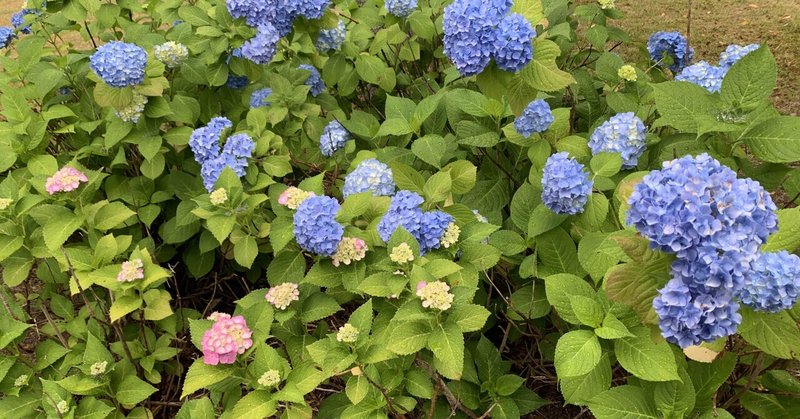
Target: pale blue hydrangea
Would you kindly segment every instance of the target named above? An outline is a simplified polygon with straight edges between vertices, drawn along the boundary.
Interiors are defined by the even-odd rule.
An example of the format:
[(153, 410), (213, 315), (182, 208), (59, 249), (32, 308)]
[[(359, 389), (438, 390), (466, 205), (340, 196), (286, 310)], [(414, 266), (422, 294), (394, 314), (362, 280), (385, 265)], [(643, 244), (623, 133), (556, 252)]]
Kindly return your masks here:
[(514, 124), (516, 131), (521, 135), (528, 139), (533, 133), (540, 133), (546, 131), (554, 121), (554, 117), (548, 103), (540, 98), (529, 103), (520, 116), (515, 119)]
[(354, 194), (370, 191), (374, 196), (389, 196), (394, 194), (396, 187), (391, 168), (387, 165), (375, 159), (368, 159), (363, 161), (350, 173), (345, 178), (345, 183), (342, 190), (344, 198)]
[[(12, 15), (10, 21), (13, 27), (18, 30), (22, 33), (27, 34), (31, 33), (30, 25), (25, 25), (25, 21), (24, 17), (27, 15), (40, 15), (41, 11), (36, 9), (24, 8), (18, 12)], [(45, 5), (43, 3), (43, 8)]]
[(542, 200), (545, 206), (557, 214), (576, 214), (582, 212), (592, 191), (593, 183), (589, 178), (582, 164), (569, 157), (567, 151), (551, 155), (548, 159), (544, 168), (542, 180)]
[(194, 154), (196, 161), (201, 164), (211, 159), (215, 158), (219, 155), (221, 150), (220, 145), (220, 139), (224, 130), (233, 126), (231, 121), (223, 117), (216, 117), (211, 119), (207, 126), (195, 129), (190, 136), (189, 143), (190, 148)]
[(331, 256), (335, 254), (337, 247), (343, 236), (344, 228), (336, 221), (335, 217), (340, 207), (339, 203), (333, 198), (325, 196), (313, 196), (304, 200), (299, 206), (294, 215), (294, 233), (296, 241), (303, 250), (322, 256)]
[(274, 10), (278, 7), (278, 2), (271, 0), (227, 0), (226, 3), (228, 10), (232, 17), (237, 18), (244, 18), (246, 22), (249, 26), (256, 27), (260, 26), (263, 22), (269, 22), (269, 16), (274, 15)]
[(729, 69), (731, 67), (743, 57), (751, 52), (756, 50), (761, 46), (758, 44), (752, 44), (744, 46), (734, 44), (728, 46), (724, 52), (720, 56), (720, 66), (725, 69)]
[(90, 67), (107, 85), (118, 88), (136, 85), (140, 84), (144, 81), (147, 58), (147, 54), (144, 49), (134, 44), (126, 43), (117, 41), (113, 41), (99, 47), (95, 53), (90, 57)]
[(700, 86), (713, 93), (720, 90), (726, 71), (724, 68), (710, 65), (707, 61), (701, 61), (683, 69), (675, 78), (675, 80), (689, 82)]
[(294, 0), (286, 2), (285, 6), (292, 15), (302, 16), (308, 19), (320, 19), (330, 3), (330, 0)]
[(241, 50), (242, 56), (257, 64), (268, 64), (273, 58), (277, 50), (277, 44), (280, 38), (276, 28), (268, 22), (264, 22), (258, 28), (256, 36), (248, 40), (242, 45)]
[(238, 76), (229, 72), (228, 78), (226, 82), (226, 86), (231, 89), (236, 89), (234, 90), (242, 89), (249, 84), (249, 79), (245, 76)]
[(454, 220), (450, 214), (438, 210), (423, 213), (420, 223), (419, 233), (417, 237), (420, 247), (420, 254), (425, 255), (429, 250), (438, 249), (441, 245), (441, 239), (446, 229)]
[(632, 168), (636, 166), (639, 158), (645, 150), (645, 146), (647, 130), (641, 119), (635, 116), (634, 112), (628, 112), (615, 115), (605, 122), (594, 131), (588, 144), (594, 156), (604, 152), (616, 152), (621, 154), (624, 168)]
[(345, 40), (346, 34), (346, 26), (343, 20), (339, 20), (335, 28), (321, 29), (315, 44), (316, 49), (321, 52), (326, 52), (340, 49)]
[(384, 242), (388, 242), (397, 227), (401, 226), (415, 237), (419, 237), (420, 225), (423, 215), (420, 205), (424, 202), (423, 198), (419, 195), (411, 191), (401, 190), (396, 193), (392, 198), (389, 208), (377, 226), (377, 230), (381, 238)]
[(8, 46), (11, 42), (15, 36), (14, 29), (3, 25), (0, 29), (0, 48), (4, 48)]
[(315, 97), (325, 91), (326, 87), (324, 82), (321, 78), (319, 71), (314, 67), (308, 64), (298, 65), (298, 69), (310, 71), (310, 73), (304, 84), (311, 87), (310, 94)]
[(653, 61), (661, 63), (661, 67), (666, 66), (667, 61), (671, 60), (669, 68), (674, 73), (678, 73), (692, 61), (693, 55), (693, 48), (689, 48), (687, 39), (680, 32), (656, 32), (649, 37), (647, 44), (647, 48)]
[(800, 257), (785, 251), (774, 253), (762, 253), (751, 262), (749, 270), (745, 273), (743, 286), (737, 295), (742, 303), (758, 311), (775, 312), (790, 309), (797, 301), (800, 290)]
[(385, 5), (387, 11), (391, 14), (397, 17), (404, 18), (408, 17), (413, 11), (417, 9), (417, 0), (386, 0)]
[(263, 88), (255, 91), (251, 94), (250, 103), (250, 108), (268, 107), (272, 104), (268, 101), (268, 97), (272, 94), (272, 89), (268, 88)]
[(329, 123), (325, 128), (320, 138), (320, 149), (322, 154), (328, 157), (332, 156), (334, 152), (344, 147), (346, 143), (350, 138), (350, 134), (338, 121), (334, 120)]
[(744, 274), (749, 268), (750, 261), (755, 258), (757, 254), (738, 251), (723, 251), (707, 246), (696, 246), (681, 252), (679, 257), (672, 263), (671, 272), (673, 278), (681, 279), (695, 295), (702, 294), (715, 294), (725, 293), (733, 295), (742, 288), (744, 281)]
[(496, 40), (495, 31), (497, 26), (510, 9), (512, 2), (508, 0), (456, 0), (444, 9), (443, 23), (444, 31), (444, 52), (463, 76), (469, 76), (476, 75), (483, 71), (490, 61), (495, 49), (494, 45)]
[(533, 46), (532, 41), (536, 34), (531, 25), (525, 17), (516, 13), (507, 16), (501, 21), (496, 30), (496, 38), (494, 44), (494, 58), (496, 63), (499, 68), (509, 72), (517, 72), (527, 65), (531, 60), (533, 56)]
[(201, 175), (203, 179), (204, 185), (209, 192), (213, 192), (215, 184), (222, 172), (227, 167), (231, 168), (239, 177), (244, 176), (248, 165), (248, 159), (252, 156), (252, 152), (255, 147), (253, 140), (246, 134), (241, 133), (233, 135), (228, 138), (222, 151), (219, 155), (207, 160), (202, 163), (201, 170)]

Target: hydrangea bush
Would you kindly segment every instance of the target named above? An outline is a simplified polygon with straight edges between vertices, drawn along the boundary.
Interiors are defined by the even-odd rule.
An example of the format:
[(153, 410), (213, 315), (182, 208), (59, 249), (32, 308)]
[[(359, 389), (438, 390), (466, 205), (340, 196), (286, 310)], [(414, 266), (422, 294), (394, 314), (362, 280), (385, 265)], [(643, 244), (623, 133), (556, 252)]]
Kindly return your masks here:
[(694, 62), (690, 38), (668, 27), (638, 44), (614, 23), (624, 15), (611, 1), (527, 0), (162, 0), (149, 2), (32, 0), (0, 28), (0, 267), (0, 416), (10, 418), (249, 418), (574, 417), (621, 418), (796, 417), (798, 410), (800, 248), (800, 117), (780, 116), (768, 101), (778, 79), (775, 61), (766, 45), (729, 45), (717, 60)]

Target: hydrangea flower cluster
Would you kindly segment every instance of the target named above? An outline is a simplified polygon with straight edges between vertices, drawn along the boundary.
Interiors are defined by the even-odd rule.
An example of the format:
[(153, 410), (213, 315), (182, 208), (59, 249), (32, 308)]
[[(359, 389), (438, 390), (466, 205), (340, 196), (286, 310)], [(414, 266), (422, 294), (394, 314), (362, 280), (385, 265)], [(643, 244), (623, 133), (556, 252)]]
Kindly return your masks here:
[(126, 106), (115, 111), (116, 116), (125, 122), (131, 122), (135, 124), (139, 122), (148, 100), (146, 96), (134, 92), (131, 102)]
[(350, 323), (346, 323), (346, 324), (339, 328), (336, 337), (337, 341), (345, 343), (353, 343), (357, 341), (360, 334), (358, 329)]
[(460, 227), (453, 222), (450, 222), (444, 232), (440, 240), (441, 244), (444, 248), (448, 248), (455, 244), (459, 237), (461, 232)]
[(584, 166), (575, 160), (569, 157), (567, 152), (560, 152), (552, 155), (548, 158), (543, 171), (542, 184), (543, 189), (541, 197), (545, 206), (557, 214), (577, 214), (582, 212), (592, 191), (593, 183), (584, 170)]
[(603, 10), (609, 9), (613, 9), (615, 6), (615, 0), (598, 0), (598, 3)]
[(290, 209), (294, 210), (298, 208), (300, 204), (308, 198), (316, 195), (312, 192), (302, 190), (298, 188), (292, 186), (283, 191), (280, 195), (278, 199), (279, 204), (285, 206)]
[(173, 41), (168, 41), (168, 42), (154, 46), (154, 54), (155, 58), (170, 68), (175, 68), (181, 65), (181, 63), (189, 57), (189, 52), (186, 46), (180, 43)]
[(304, 200), (299, 206), (294, 216), (294, 230), (295, 238), (299, 246), (304, 250), (315, 254), (329, 257), (334, 255), (343, 236), (344, 228), (336, 221), (335, 217), (340, 207), (336, 199), (325, 196), (313, 196)]
[(262, 107), (267, 107), (272, 104), (268, 101), (268, 97), (272, 94), (272, 89), (268, 88), (263, 88), (255, 91), (251, 94), (250, 101), (250, 108), (252, 109)]
[(224, 204), (228, 199), (227, 191), (223, 188), (219, 188), (210, 193), (209, 197), (211, 204), (218, 206)]
[(797, 302), (800, 291), (800, 257), (785, 251), (774, 253), (762, 253), (751, 262), (749, 269), (744, 276), (744, 283), (737, 296), (742, 303), (759, 311), (776, 312), (790, 308)]
[(93, 376), (97, 376), (102, 374), (106, 371), (108, 363), (107, 361), (103, 361), (101, 362), (97, 362), (91, 365), (90, 368), (90, 374)]
[(248, 327), (243, 316), (234, 316), (227, 318), (221, 318), (214, 323), (211, 328), (204, 333), (202, 340), (203, 362), (208, 365), (231, 364), (235, 362), (237, 354), (242, 354), (253, 345), (252, 337), (252, 332)]
[(298, 69), (310, 71), (310, 74), (306, 80), (304, 85), (311, 86), (310, 93), (314, 98), (325, 91), (326, 87), (324, 82), (321, 78), (319, 71), (314, 67), (310, 65), (304, 64), (298, 66)]
[(339, 20), (335, 28), (321, 29), (315, 44), (317, 50), (324, 53), (333, 50), (337, 50), (341, 47), (345, 40), (346, 34), (346, 26), (344, 21)]
[(216, 312), (212, 312), (208, 317), (207, 315), (207, 320), (210, 320), (216, 322), (223, 319), (230, 319), (231, 317), (232, 316), (226, 313), (220, 312), (214, 311)]
[(633, 82), (637, 81), (638, 76), (635, 67), (626, 64), (619, 68), (617, 73), (620, 78), (624, 80), (629, 82)]
[(514, 124), (516, 131), (521, 135), (528, 139), (533, 133), (545, 132), (554, 121), (554, 117), (548, 103), (541, 99), (530, 102), (525, 108), (520, 116), (515, 119)]
[(416, 295), (421, 298), (423, 307), (435, 309), (440, 311), (444, 311), (450, 308), (454, 299), (454, 294), (450, 293), (450, 288), (448, 284), (442, 281), (436, 281), (430, 282), (422, 281), (418, 283), (417, 288)]
[(417, 0), (386, 0), (385, 5), (386, 10), (391, 14), (397, 17), (402, 18), (407, 18), (413, 11), (417, 9)]
[(751, 52), (756, 50), (761, 46), (758, 44), (752, 44), (744, 46), (734, 44), (728, 46), (724, 52), (720, 56), (720, 67), (721, 67), (727, 70), (731, 67), (743, 57)]
[(117, 280), (121, 282), (131, 282), (139, 279), (143, 279), (145, 276), (143, 267), (144, 267), (142, 260), (137, 258), (122, 263), (121, 269), (117, 276)]
[(262, 374), (260, 378), (256, 381), (261, 385), (265, 387), (273, 387), (278, 385), (281, 380), (279, 371), (274, 369), (270, 369)]
[(11, 42), (15, 36), (14, 29), (11, 27), (6, 26), (2, 26), (0, 29), (0, 48), (4, 48), (8, 46)]
[(295, 0), (285, 3), (291, 15), (300, 16), (310, 19), (320, 19), (323, 15), (331, 0)]
[(65, 166), (45, 181), (45, 188), (48, 194), (52, 195), (58, 192), (68, 192), (77, 189), (80, 185), (82, 183), (88, 182), (88, 177), (82, 172), (70, 166)]
[(362, 260), (366, 255), (368, 248), (365, 241), (359, 238), (343, 237), (337, 247), (336, 251), (332, 257), (332, 262), (333, 266), (337, 267), (342, 263), (348, 265), (354, 261)]
[(345, 198), (351, 195), (364, 192), (370, 192), (375, 196), (389, 196), (394, 194), (397, 186), (393, 180), (393, 174), (389, 166), (375, 159), (366, 159), (360, 163), (354, 170), (345, 177), (345, 183), (342, 191)]
[(8, 209), (10, 206), (14, 201), (13, 199), (7, 198), (0, 198), (0, 211)]
[(252, 38), (244, 42), (241, 48), (241, 52), (242, 56), (257, 64), (263, 65), (269, 63), (273, 58), (277, 50), (277, 44), (280, 38), (278, 31), (270, 22), (263, 22), (257, 29), (257, 34)]
[(246, 87), (249, 83), (249, 79), (245, 76), (238, 76), (233, 74), (229, 74), (226, 82), (226, 86), (231, 89), (237, 90)]
[(14, 384), (15, 387), (21, 387), (27, 384), (29, 377), (27, 374), (22, 374), (15, 379)]
[(704, 88), (711, 92), (718, 92), (721, 87), (723, 79), (726, 73), (726, 68), (714, 66), (705, 61), (701, 61), (683, 69), (675, 78), (675, 80), (682, 81), (686, 81), (695, 84)]
[(287, 282), (270, 288), (264, 298), (272, 305), (279, 310), (284, 310), (293, 302), (299, 300), (299, 286), (295, 283)]
[(638, 159), (645, 150), (645, 146), (647, 130), (642, 120), (635, 116), (634, 112), (628, 112), (615, 115), (598, 127), (593, 133), (588, 144), (594, 156), (603, 152), (617, 152), (621, 155), (624, 168), (634, 168), (638, 163)]
[[(424, 255), (427, 251), (440, 248), (443, 244), (443, 237), (449, 248), (454, 243), (453, 236), (457, 231), (450, 225), (455, 223), (452, 216), (441, 211), (433, 211), (423, 212), (420, 206), (424, 201), (422, 197), (413, 192), (403, 190), (393, 196), (388, 210), (377, 226), (378, 233), (384, 242), (388, 242), (397, 227), (402, 227), (416, 238), (420, 246), (420, 253)], [(445, 233), (449, 230), (451, 230), (446, 237)]]
[(507, 15), (513, 3), (511, 0), (456, 0), (445, 8), (443, 20), (444, 30), (444, 52), (463, 76), (470, 76), (478, 74), (486, 68), (493, 56), (501, 69), (514, 72), (528, 64), (532, 58), (533, 50), (531, 42), (536, 35), (529, 22), (523, 17), (517, 14)]
[(201, 166), (201, 175), (206, 189), (210, 192), (214, 190), (214, 185), (224, 169), (229, 166), (239, 177), (243, 176), (248, 165), (247, 159), (251, 157), (255, 144), (249, 136), (243, 133), (232, 135), (227, 139), (221, 153), (219, 141), (223, 131), (232, 126), (231, 121), (223, 117), (214, 117), (207, 126), (196, 129), (190, 136), (189, 145), (195, 155), (195, 159)]
[(678, 73), (692, 61), (694, 50), (688, 46), (688, 41), (680, 32), (656, 32), (649, 37), (647, 44), (647, 48), (650, 54), (652, 60), (659, 63), (663, 66), (665, 65), (664, 60), (668, 56), (672, 62), (668, 67), (674, 73)]
[(70, 409), (69, 406), (68, 402), (64, 400), (60, 400), (56, 405), (56, 409), (60, 414), (64, 414), (68, 413)]
[(291, 12), (289, 6), (289, 0), (272, 0), (268, 1), (260, 0), (227, 0), (226, 3), (230, 14), (235, 18), (244, 18), (247, 24), (252, 27), (257, 28), (265, 23), (273, 25), (278, 31), (281, 36), (285, 36), (290, 33), (296, 15)]
[(113, 41), (103, 45), (90, 57), (90, 67), (98, 77), (100, 77), (107, 85), (119, 88), (141, 84), (144, 80), (147, 55), (144, 49), (134, 44), (117, 41)]
[(403, 242), (396, 246), (392, 249), (389, 255), (391, 261), (398, 264), (402, 264), (410, 262), (414, 260), (413, 250), (407, 243)]
[(342, 125), (339, 121), (333, 120), (325, 127), (320, 138), (320, 149), (323, 155), (328, 157), (332, 156), (334, 152), (344, 147), (347, 141), (351, 139), (350, 134)]
[[(22, 8), (21, 10), (11, 16), (10, 21), (13, 27), (18, 30), (22, 33), (27, 34), (31, 33), (31, 29), (29, 25), (25, 25), (24, 17), (27, 15), (41, 15), (41, 11), (36, 9), (26, 8)], [(44, 2), (43, 7), (47, 5)]]

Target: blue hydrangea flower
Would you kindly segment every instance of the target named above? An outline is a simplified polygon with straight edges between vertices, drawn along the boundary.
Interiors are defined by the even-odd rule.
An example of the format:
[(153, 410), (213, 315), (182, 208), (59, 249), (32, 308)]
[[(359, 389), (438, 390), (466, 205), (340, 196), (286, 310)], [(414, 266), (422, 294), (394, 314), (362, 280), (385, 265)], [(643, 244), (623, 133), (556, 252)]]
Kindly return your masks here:
[(663, 169), (652, 171), (637, 184), (629, 199), (630, 208), (627, 213), (627, 223), (635, 227), (638, 232), (650, 240), (652, 247), (681, 255), (689, 249), (700, 246), (721, 251), (737, 251), (754, 254), (769, 235), (777, 229), (776, 207), (768, 193), (756, 182), (749, 179), (737, 179), (734, 172), (706, 154), (695, 157), (689, 156), (663, 163)]
[(441, 211), (430, 211), (422, 214), (420, 225), (419, 233), (417, 237), (420, 247), (420, 254), (424, 254), (433, 249), (438, 249), (441, 245), (441, 239), (446, 229), (454, 220), (451, 215)]
[(257, 27), (267, 20), (272, 10), (277, 6), (277, 2), (273, 1), (253, 0), (227, 0), (226, 5), (231, 16), (235, 18), (244, 18), (247, 24), (253, 27)]
[(332, 50), (337, 50), (341, 47), (345, 40), (346, 34), (346, 26), (343, 20), (339, 20), (337, 25), (335, 28), (323, 29), (320, 30), (315, 46), (319, 52), (326, 52)]
[(409, 16), (413, 11), (417, 9), (417, 0), (386, 0), (385, 5), (387, 11), (391, 14), (397, 17), (401, 18), (405, 18)]
[(250, 100), (250, 108), (266, 107), (272, 104), (268, 101), (268, 97), (272, 94), (272, 89), (268, 88), (263, 88), (252, 92)]
[(542, 180), (542, 200), (546, 207), (558, 214), (576, 214), (582, 212), (591, 194), (593, 183), (584, 170), (584, 166), (568, 156), (568, 152), (560, 152), (549, 157), (544, 168)]
[(751, 52), (756, 50), (761, 46), (758, 44), (752, 44), (744, 46), (734, 44), (728, 46), (724, 52), (720, 56), (720, 66), (725, 69), (729, 69), (731, 67), (743, 57)]
[(538, 99), (529, 103), (520, 116), (515, 119), (514, 125), (517, 132), (528, 139), (533, 133), (538, 133), (546, 131), (553, 122), (554, 118), (550, 107), (548, 103), (542, 99)]
[(244, 57), (257, 64), (268, 64), (274, 56), (277, 50), (277, 44), (280, 38), (276, 28), (268, 22), (264, 22), (259, 27), (256, 36), (246, 41), (241, 48), (241, 53)]
[(335, 217), (340, 207), (339, 203), (333, 198), (325, 196), (313, 196), (304, 200), (299, 206), (294, 215), (294, 235), (299, 246), (304, 250), (321, 256), (332, 256), (336, 251), (337, 247), (343, 236), (344, 228), (336, 221)]
[(330, 3), (330, 0), (294, 0), (286, 3), (285, 7), (287, 7), (291, 14), (302, 16), (306, 18), (315, 20), (321, 18)]
[(14, 29), (3, 25), (0, 29), (0, 48), (4, 48), (8, 46), (11, 42), (15, 36)]
[(325, 128), (320, 138), (320, 149), (322, 154), (328, 157), (332, 156), (334, 152), (344, 147), (346, 143), (350, 138), (350, 134), (338, 121), (334, 120), (329, 123)]
[(238, 76), (229, 72), (228, 78), (226, 82), (226, 86), (231, 89), (236, 89), (234, 90), (242, 89), (249, 84), (249, 79), (245, 76)]
[(396, 189), (396, 185), (393, 179), (393, 174), (389, 166), (375, 159), (368, 159), (363, 161), (350, 173), (345, 178), (345, 183), (342, 191), (344, 197), (355, 194), (370, 191), (375, 196), (388, 196), (393, 195)]
[(308, 64), (298, 65), (298, 69), (310, 71), (310, 74), (306, 80), (304, 85), (311, 86), (310, 93), (314, 98), (325, 91), (326, 87), (324, 82), (321, 78), (319, 71), (314, 67)]
[(719, 91), (726, 72), (725, 68), (710, 65), (707, 61), (701, 61), (683, 69), (675, 78), (677, 81), (686, 81), (702, 87), (713, 93)]
[(197, 162), (201, 164), (209, 160), (217, 157), (220, 153), (220, 139), (223, 131), (228, 128), (232, 127), (231, 121), (223, 117), (216, 117), (211, 119), (207, 126), (195, 129), (191, 135), (189, 141), (189, 145), (194, 155)]
[(402, 226), (407, 231), (417, 238), (421, 235), (419, 234), (423, 213), (420, 206), (424, 201), (421, 196), (411, 191), (402, 190), (397, 192), (392, 198), (389, 208), (377, 226), (377, 230), (381, 239), (387, 243), (398, 226)]
[(118, 88), (140, 84), (144, 81), (147, 58), (147, 54), (144, 49), (134, 44), (126, 43), (117, 41), (113, 41), (99, 47), (95, 53), (90, 57), (90, 67), (107, 85)]
[(244, 176), (248, 165), (248, 158), (251, 157), (255, 144), (248, 135), (242, 133), (230, 136), (227, 140), (222, 152), (218, 155), (203, 162), (201, 168), (201, 176), (203, 179), (204, 185), (209, 192), (214, 191), (214, 185), (225, 168), (229, 166), (239, 177)]
[(679, 279), (690, 288), (693, 294), (714, 294), (725, 293), (733, 295), (742, 288), (744, 281), (744, 274), (749, 268), (750, 261), (755, 258), (756, 254), (738, 251), (722, 251), (706, 246), (699, 246), (686, 249), (673, 263), (671, 269), (672, 277)]
[(12, 15), (10, 21), (13, 27), (18, 30), (22, 33), (27, 34), (31, 33), (31, 29), (29, 25), (25, 25), (24, 17), (27, 15), (40, 15), (41, 11), (36, 9), (24, 8), (18, 12)]
[(594, 155), (604, 152), (617, 152), (621, 155), (624, 168), (634, 168), (638, 163), (638, 158), (644, 153), (647, 129), (641, 120), (635, 116), (633, 112), (629, 112), (615, 115), (605, 122), (594, 131), (588, 144)]
[(647, 48), (653, 61), (662, 62), (662, 67), (666, 64), (663, 60), (667, 57), (671, 57), (672, 63), (668, 67), (674, 73), (678, 73), (692, 61), (693, 55), (693, 48), (689, 48), (686, 38), (680, 32), (656, 32), (649, 37), (647, 44)]
[(496, 38), (494, 44), (494, 58), (497, 65), (500, 69), (511, 72), (517, 72), (527, 65), (531, 60), (533, 56), (533, 48), (532, 39), (537, 35), (531, 25), (525, 17), (519, 14), (512, 14), (505, 17), (498, 26), (496, 32)]
[(248, 158), (252, 156), (252, 152), (255, 146), (255, 144), (250, 136), (244, 133), (240, 133), (231, 136), (227, 139), (223, 151), (224, 154), (228, 154), (240, 159), (243, 158)]
[(774, 312), (789, 309), (796, 303), (800, 292), (800, 257), (785, 251), (781, 251), (777, 253), (762, 253), (751, 262), (750, 269), (745, 273), (743, 286), (737, 296), (743, 304), (759, 311)]
[(512, 1), (508, 0), (456, 0), (444, 9), (443, 23), (444, 29), (444, 52), (463, 76), (470, 76), (479, 74), (488, 65), (495, 50), (495, 32), (497, 26), (510, 9)]

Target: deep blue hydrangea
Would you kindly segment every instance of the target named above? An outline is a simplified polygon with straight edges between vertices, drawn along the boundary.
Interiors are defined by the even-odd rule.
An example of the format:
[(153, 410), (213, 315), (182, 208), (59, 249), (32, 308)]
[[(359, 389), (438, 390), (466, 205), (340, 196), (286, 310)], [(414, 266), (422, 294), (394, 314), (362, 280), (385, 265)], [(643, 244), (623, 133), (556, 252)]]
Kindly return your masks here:
[(345, 178), (345, 183), (342, 191), (344, 197), (355, 194), (370, 191), (375, 196), (389, 196), (394, 194), (396, 187), (393, 177), (392, 170), (385, 164), (375, 159), (368, 159), (363, 161), (350, 173)]
[(249, 84), (249, 79), (245, 76), (239, 76), (229, 73), (228, 78), (226, 82), (226, 86), (231, 89), (242, 89)]
[(413, 11), (417, 9), (417, 0), (386, 0), (385, 5), (387, 11), (391, 14), (397, 17), (404, 18), (408, 17)]
[(402, 190), (392, 197), (389, 208), (377, 226), (377, 230), (381, 238), (384, 242), (388, 242), (397, 227), (401, 226), (418, 239), (423, 213), (420, 206), (424, 201), (421, 196), (413, 192)]
[(335, 217), (340, 207), (339, 203), (333, 198), (325, 196), (313, 196), (304, 200), (299, 206), (294, 215), (294, 235), (299, 246), (304, 250), (321, 256), (332, 256), (336, 251), (337, 247), (343, 236), (344, 228), (336, 221)]
[(275, 13), (271, 11), (277, 7), (277, 2), (273, 1), (255, 0), (227, 0), (226, 3), (228, 10), (232, 17), (237, 18), (244, 18), (247, 24), (253, 27), (257, 27), (267, 20), (269, 15)]
[(252, 92), (250, 100), (250, 108), (266, 107), (271, 105), (267, 98), (272, 94), (272, 89), (268, 88), (263, 88)]
[(255, 144), (247, 134), (240, 133), (233, 135), (228, 138), (222, 151), (219, 155), (204, 162), (201, 167), (201, 175), (203, 179), (204, 185), (209, 192), (213, 191), (214, 185), (225, 168), (229, 166), (239, 177), (244, 176), (248, 165), (248, 159), (251, 157)]
[(346, 26), (343, 20), (339, 20), (336, 27), (327, 29), (321, 29), (315, 44), (315, 46), (319, 52), (326, 52), (332, 50), (337, 50), (341, 47), (345, 40), (346, 34)]
[(24, 17), (27, 15), (40, 15), (42, 11), (35, 9), (23, 8), (18, 12), (12, 15), (10, 21), (13, 27), (18, 30), (22, 33), (27, 34), (31, 33), (31, 29), (29, 25), (25, 25)]
[(678, 73), (692, 61), (693, 53), (693, 49), (688, 47), (688, 43), (685, 37), (679, 32), (656, 32), (649, 37), (647, 44), (647, 48), (653, 61), (661, 62), (664, 67), (668, 56), (671, 61), (669, 68), (674, 73)]
[(548, 103), (542, 99), (538, 99), (529, 103), (520, 116), (515, 119), (514, 125), (517, 132), (528, 139), (533, 133), (545, 132), (553, 122), (554, 118), (551, 109)]
[(496, 63), (499, 68), (509, 72), (517, 72), (527, 65), (531, 60), (533, 56), (533, 48), (532, 39), (537, 35), (528, 20), (523, 16), (519, 14), (512, 14), (505, 17), (498, 26), (496, 32), (496, 38), (494, 44), (494, 58)]
[(195, 156), (195, 160), (201, 164), (209, 160), (217, 157), (220, 153), (220, 140), (223, 130), (232, 127), (231, 121), (223, 117), (216, 117), (211, 119), (207, 126), (195, 129), (191, 135), (189, 141), (189, 145)]
[(774, 312), (789, 309), (796, 303), (800, 292), (800, 257), (785, 251), (775, 253), (762, 253), (750, 263), (750, 269), (746, 272), (743, 286), (737, 296), (743, 304), (759, 311)]
[(594, 155), (604, 152), (617, 152), (621, 155), (624, 168), (632, 168), (636, 166), (639, 158), (645, 149), (646, 135), (647, 131), (645, 126), (641, 120), (632, 112), (628, 112), (615, 115), (605, 122), (594, 131), (588, 144)]
[(280, 38), (276, 28), (268, 22), (264, 22), (258, 28), (256, 36), (248, 40), (242, 45), (241, 50), (242, 56), (257, 64), (268, 64), (274, 56), (277, 50), (277, 44)]
[(584, 166), (568, 156), (568, 152), (560, 152), (549, 157), (544, 168), (542, 180), (542, 201), (550, 210), (558, 214), (576, 214), (582, 212), (591, 194), (593, 183), (584, 170)]
[(756, 50), (761, 46), (758, 44), (751, 44), (746, 46), (734, 45), (729, 45), (726, 49), (720, 56), (720, 66), (725, 69), (729, 69), (731, 67), (743, 57), (751, 52)]
[(325, 128), (320, 138), (320, 149), (322, 154), (328, 157), (332, 156), (334, 152), (344, 147), (346, 143), (350, 138), (350, 134), (338, 121), (334, 120), (329, 123)]
[(4, 48), (8, 46), (11, 42), (15, 36), (14, 29), (3, 25), (0, 29), (0, 48)]
[(739, 306), (731, 297), (729, 293), (707, 294), (693, 294), (685, 283), (676, 278), (671, 280), (659, 291), (659, 295), (653, 300), (653, 306), (659, 318), (659, 326), (664, 337), (670, 342), (677, 344), (683, 348), (705, 342), (709, 342), (734, 334), (741, 321), (741, 316), (738, 312)]
[(141, 84), (145, 76), (145, 70), (147, 59), (147, 54), (144, 49), (134, 44), (126, 43), (117, 41), (113, 41), (99, 47), (95, 53), (90, 57), (90, 67), (107, 85), (119, 88)]
[(696, 157), (688, 156), (664, 163), (661, 170), (652, 171), (637, 184), (629, 200), (631, 206), (627, 213), (627, 223), (635, 227), (638, 232), (650, 240), (652, 246), (661, 250), (676, 253), (680, 256), (689, 249), (699, 246), (720, 251), (737, 251), (754, 254), (769, 235), (777, 229), (776, 207), (768, 193), (756, 182), (749, 179), (737, 179), (735, 173), (705, 153)]
[(725, 68), (710, 65), (707, 61), (701, 61), (683, 69), (675, 78), (676, 80), (689, 82), (695, 84), (704, 88), (711, 92), (719, 92), (722, 82), (726, 72)]
[(308, 64), (298, 65), (298, 69), (310, 71), (310, 74), (306, 80), (304, 85), (311, 86), (310, 94), (315, 97), (325, 91), (326, 87), (324, 82), (321, 78), (319, 71), (314, 67)]
[(443, 20), (444, 32), (444, 52), (462, 75), (467, 76), (477, 75), (488, 65), (495, 50), (496, 32), (497, 26), (510, 9), (512, 2), (508, 0), (456, 0), (445, 8)]
[(455, 222), (451, 215), (441, 211), (430, 211), (423, 213), (421, 220), (419, 233), (417, 237), (420, 247), (420, 253), (424, 255), (428, 251), (439, 248), (441, 244), (440, 241), (445, 231), (450, 223)]
[(290, 13), (294, 15), (302, 16), (308, 19), (320, 19), (330, 3), (330, 0), (293, 0), (286, 2), (285, 6)]

